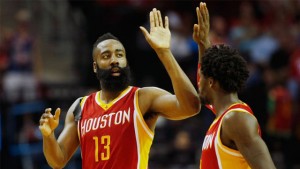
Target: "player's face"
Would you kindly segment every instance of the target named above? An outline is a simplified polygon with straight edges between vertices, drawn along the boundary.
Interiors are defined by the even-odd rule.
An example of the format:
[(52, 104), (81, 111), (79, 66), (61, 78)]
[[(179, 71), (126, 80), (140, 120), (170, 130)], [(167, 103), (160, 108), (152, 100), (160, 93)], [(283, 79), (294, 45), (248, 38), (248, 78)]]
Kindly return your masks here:
[(206, 104), (210, 104), (209, 97), (208, 98), (209, 94), (208, 95), (209, 91), (209, 82), (207, 77), (206, 79), (200, 71), (200, 81), (198, 85), (198, 91), (201, 103), (201, 104), (206, 105)]
[(96, 69), (96, 65), (101, 69), (111, 69), (112, 71), (112, 76), (117, 76), (121, 75), (118, 72), (118, 68), (123, 68), (127, 66), (127, 62), (125, 49), (121, 43), (119, 41), (111, 39), (110, 39), (102, 41), (98, 44), (95, 50), (94, 55), (95, 60), (94, 65), (94, 72)]
[(121, 91), (127, 87), (129, 85), (130, 81), (130, 69), (128, 65), (127, 66), (127, 61), (125, 53), (125, 50), (123, 46), (120, 42), (115, 40), (110, 39), (102, 42), (98, 44), (96, 50), (95, 48), (94, 55), (95, 61), (93, 67), (94, 65), (94, 71), (96, 74), (98, 79), (99, 79), (101, 86), (101, 88), (106, 90), (113, 91)]

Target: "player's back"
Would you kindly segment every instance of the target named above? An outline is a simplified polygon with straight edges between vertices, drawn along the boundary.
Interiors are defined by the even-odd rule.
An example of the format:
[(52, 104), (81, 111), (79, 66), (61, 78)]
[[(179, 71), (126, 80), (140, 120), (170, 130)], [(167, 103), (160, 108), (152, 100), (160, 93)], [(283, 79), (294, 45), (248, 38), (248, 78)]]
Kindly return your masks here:
[(238, 103), (231, 106), (220, 116), (214, 120), (207, 132), (202, 146), (202, 153), (200, 163), (200, 168), (203, 169), (215, 169), (219, 168), (226, 169), (246, 169), (250, 168), (248, 164), (240, 152), (237, 150), (232, 149), (226, 146), (222, 143), (220, 135), (221, 131), (221, 127), (223, 118), (229, 113), (231, 112), (246, 113), (253, 115), (253, 113), (249, 106), (245, 104)]

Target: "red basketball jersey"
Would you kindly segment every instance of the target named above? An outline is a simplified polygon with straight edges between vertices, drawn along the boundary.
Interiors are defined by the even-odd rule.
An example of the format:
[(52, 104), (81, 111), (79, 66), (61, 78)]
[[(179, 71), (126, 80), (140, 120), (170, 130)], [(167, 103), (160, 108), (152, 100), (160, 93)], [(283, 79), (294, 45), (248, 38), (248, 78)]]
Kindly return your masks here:
[[(236, 150), (230, 148), (224, 145), (223, 144), (220, 137), (220, 132), (222, 121), (225, 115), (233, 111), (235, 112), (244, 113), (248, 113), (252, 115), (253, 115), (253, 113), (251, 109), (248, 105), (244, 104), (234, 104), (228, 108), (222, 115), (214, 120), (207, 132), (203, 142), (202, 149), (202, 153), (200, 161), (200, 169), (246, 169), (250, 168), (248, 164), (240, 152)], [(260, 129), (258, 130), (259, 134), (260, 134)]]
[(82, 160), (82, 168), (87, 169), (147, 169), (150, 148), (153, 140), (153, 133), (147, 126), (139, 109), (138, 102), (138, 88), (130, 86), (126, 89), (115, 99), (109, 103), (106, 104), (100, 100), (101, 91), (92, 94), (83, 98), (80, 104), (82, 109), (82, 113), (80, 121), (78, 121), (78, 130), (80, 141)]

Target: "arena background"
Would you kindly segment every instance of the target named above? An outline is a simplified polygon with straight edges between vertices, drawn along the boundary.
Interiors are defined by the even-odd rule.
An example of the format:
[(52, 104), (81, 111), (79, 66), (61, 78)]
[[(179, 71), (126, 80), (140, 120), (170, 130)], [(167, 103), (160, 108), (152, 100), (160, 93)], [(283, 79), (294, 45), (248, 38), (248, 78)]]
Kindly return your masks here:
[[(139, 28), (140, 24), (149, 28), (148, 15), (150, 10), (155, 7), (169, 17), (172, 36), (172, 52), (196, 88), (197, 46), (192, 39), (192, 25), (197, 22), (195, 9), (201, 1), (195, 0), (82, 0), (0, 0), (0, 66), (1, 106), (0, 113), (1, 131), (0, 135), (1, 169), (50, 169), (43, 156), (41, 135), (38, 128), (38, 123), (40, 116), (46, 107), (60, 107), (62, 111), (60, 124), (55, 134), (59, 134), (63, 126), (65, 114), (71, 104), (76, 98), (97, 90), (98, 82), (92, 70), (92, 57), (91, 53), (92, 45), (101, 34), (110, 32), (118, 37), (125, 46), (134, 81), (133, 85), (142, 86), (157, 86), (172, 92), (172, 85), (166, 72), (153, 51), (145, 40)], [(268, 146), (273, 159), (278, 169), (300, 169), (299, 157), (300, 145), (300, 96), (299, 90), (300, 84), (300, 0), (265, 0), (251, 1), (225, 0), (221, 1), (213, 0), (206, 1), (210, 13), (211, 27), (210, 37), (213, 44), (225, 43), (238, 49), (248, 62), (251, 75), (247, 83), (245, 90), (240, 93), (240, 98), (252, 107), (263, 131), (262, 136)], [(199, 115), (182, 121), (171, 121), (160, 118), (156, 128), (154, 142), (151, 150), (149, 164), (149, 169), (193, 169), (198, 168), (202, 142), (205, 132), (213, 118), (213, 114), (203, 107)], [(70, 169), (77, 169), (82, 168), (79, 149), (65, 168)], [(15, 42), (16, 38), (25, 39), (27, 46)], [(20, 56), (13, 55), (20, 48), (24, 49)], [(26, 64), (18, 67), (16, 62)], [(25, 34), (27, 39), (21, 36)]]

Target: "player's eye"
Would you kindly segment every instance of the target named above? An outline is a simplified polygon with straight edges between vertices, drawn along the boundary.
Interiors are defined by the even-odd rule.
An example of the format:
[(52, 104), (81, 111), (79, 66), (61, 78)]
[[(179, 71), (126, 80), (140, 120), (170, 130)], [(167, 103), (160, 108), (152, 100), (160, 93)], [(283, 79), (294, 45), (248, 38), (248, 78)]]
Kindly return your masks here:
[(109, 58), (109, 54), (107, 53), (105, 53), (101, 55), (103, 59), (105, 59)]

